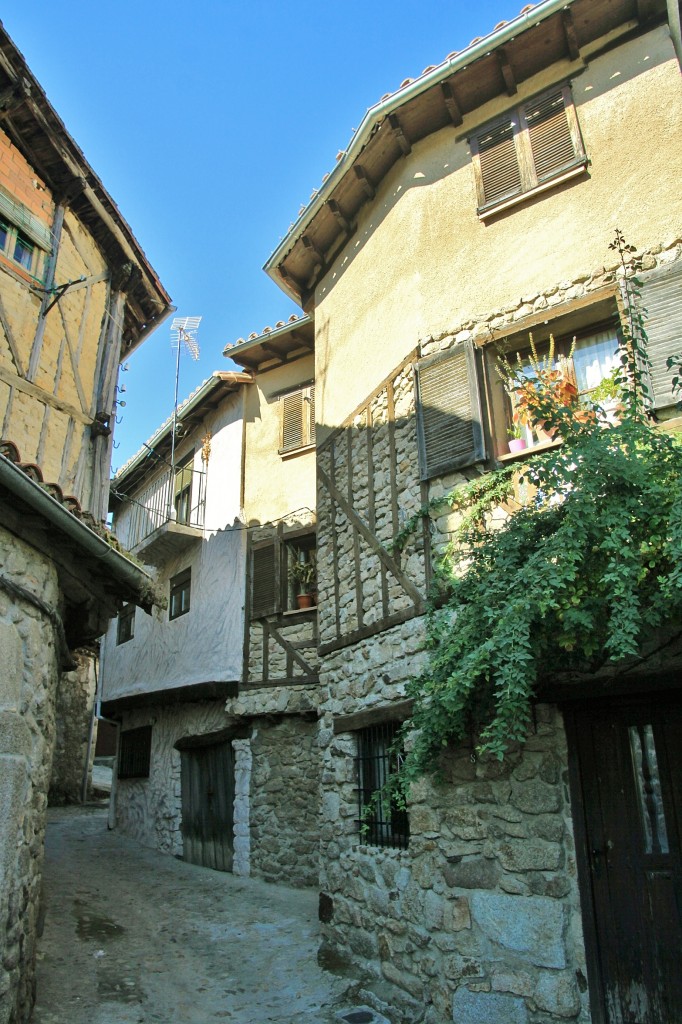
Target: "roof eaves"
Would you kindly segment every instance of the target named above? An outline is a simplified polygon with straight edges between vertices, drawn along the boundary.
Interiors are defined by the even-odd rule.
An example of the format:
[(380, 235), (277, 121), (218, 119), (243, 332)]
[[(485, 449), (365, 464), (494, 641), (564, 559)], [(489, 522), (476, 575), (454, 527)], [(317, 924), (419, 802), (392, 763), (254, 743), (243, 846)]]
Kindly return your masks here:
[(281, 326), (270, 330), (266, 329), (261, 334), (251, 336), (248, 340), (239, 342), (235, 344), (227, 344), (223, 350), (223, 355), (229, 358), (233, 358), (237, 355), (241, 355), (265, 341), (280, 338), (312, 323), (311, 315), (306, 314), (289, 321)]

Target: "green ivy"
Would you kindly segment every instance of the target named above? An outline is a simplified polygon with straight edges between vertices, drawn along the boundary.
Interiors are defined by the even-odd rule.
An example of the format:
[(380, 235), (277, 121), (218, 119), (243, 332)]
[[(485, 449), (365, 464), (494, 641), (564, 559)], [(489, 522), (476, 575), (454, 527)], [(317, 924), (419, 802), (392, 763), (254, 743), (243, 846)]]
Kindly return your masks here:
[[(408, 695), (415, 699), (414, 713), (399, 739), (408, 750), (400, 775), (389, 787), (404, 801), (410, 781), (437, 769), (444, 746), (474, 734), (480, 752), (502, 759), (510, 746), (523, 742), (528, 734), (536, 689), (546, 669), (591, 672), (636, 654), (653, 629), (670, 623), (682, 613), (682, 449), (673, 436), (654, 426), (647, 413), (645, 316), (640, 307), (636, 256), (619, 231), (612, 247), (620, 254), (626, 315), (615, 386), (622, 398), (620, 423), (612, 424), (597, 404), (590, 416), (575, 416), (575, 409), (557, 408), (550, 394), (539, 395), (540, 417), (557, 430), (564, 443), (531, 457), (521, 465), (499, 468), (422, 509), (404, 528), (396, 543), (400, 548), (422, 519), (447, 506), (460, 514), (460, 523), (446, 551), (437, 561), (427, 620), (428, 658), (424, 671), (408, 685)], [(490, 529), (492, 510), (512, 505), (520, 484), (529, 497), (495, 529)]]

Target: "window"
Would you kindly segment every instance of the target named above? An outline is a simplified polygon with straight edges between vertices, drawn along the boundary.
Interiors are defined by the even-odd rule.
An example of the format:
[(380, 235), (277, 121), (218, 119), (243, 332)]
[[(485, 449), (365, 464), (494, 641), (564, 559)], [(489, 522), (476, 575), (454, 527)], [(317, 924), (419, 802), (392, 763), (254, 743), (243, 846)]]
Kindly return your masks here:
[(20, 266), (26, 271), (34, 276), (38, 273), (40, 258), (40, 249), (17, 228), (5, 220), (0, 220), (0, 252)]
[(409, 837), (409, 824), (407, 812), (398, 808), (395, 803), (383, 795), (374, 796), (385, 784), (391, 772), (399, 768), (403, 756), (401, 751), (396, 753), (392, 748), (399, 726), (394, 721), (370, 726), (357, 732), (357, 759), (359, 823), (364, 842), (380, 847), (407, 848)]
[(120, 612), (118, 616), (117, 631), (117, 644), (120, 645), (132, 639), (134, 635), (135, 604), (127, 604)]
[(417, 422), (421, 473), (422, 479), (428, 479), (475, 463), (486, 457), (482, 425), (482, 414), (479, 390), (475, 349), (471, 341), (447, 351), (422, 360), (416, 364), (417, 393)]
[(150, 773), (152, 726), (146, 726), (121, 732), (118, 767), (118, 779), (148, 778)]
[[(314, 603), (316, 590), (315, 565), (316, 538), (314, 533), (304, 532), (296, 534), (280, 535), (266, 543), (252, 545), (250, 566), (251, 576), (251, 617), (255, 619), (296, 609), (300, 607), (309, 607)], [(298, 599), (300, 594), (312, 594), (312, 601), (301, 603)]]
[(31, 272), (34, 260), (35, 246), (17, 231), (14, 244), (13, 260), (29, 272)]
[(281, 417), (281, 433), (280, 454), (285, 454), (307, 446), (315, 444), (315, 390), (314, 383), (304, 387), (280, 396), (282, 410)]
[(189, 612), (190, 608), (191, 576), (191, 568), (188, 568), (170, 579), (169, 620), (175, 619)]
[(478, 197), (478, 213), (483, 216), (489, 211), (511, 203), (516, 197), (543, 190), (557, 179), (579, 172), (586, 164), (586, 157), (569, 85), (555, 88), (508, 112), (471, 136), (470, 140)]
[(174, 504), (177, 522), (184, 525), (190, 525), (192, 517), (192, 492), (193, 470), (193, 453), (175, 469), (174, 494)]

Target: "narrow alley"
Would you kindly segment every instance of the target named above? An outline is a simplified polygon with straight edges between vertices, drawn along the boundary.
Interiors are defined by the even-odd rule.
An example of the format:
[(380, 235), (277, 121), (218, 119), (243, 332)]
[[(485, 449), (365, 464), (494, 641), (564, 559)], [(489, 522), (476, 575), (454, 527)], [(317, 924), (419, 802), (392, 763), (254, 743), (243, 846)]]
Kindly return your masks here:
[(317, 894), (310, 890), (296, 890), (201, 868), (145, 848), (107, 829), (106, 809), (97, 807), (52, 809), (49, 813), (44, 882), (47, 908), (44, 933), (38, 947), (37, 998), (33, 1024), (208, 1024), (213, 1021), (234, 1024), (324, 1024), (338, 1020), (336, 1013), (352, 1005), (352, 980), (332, 974), (318, 966)]

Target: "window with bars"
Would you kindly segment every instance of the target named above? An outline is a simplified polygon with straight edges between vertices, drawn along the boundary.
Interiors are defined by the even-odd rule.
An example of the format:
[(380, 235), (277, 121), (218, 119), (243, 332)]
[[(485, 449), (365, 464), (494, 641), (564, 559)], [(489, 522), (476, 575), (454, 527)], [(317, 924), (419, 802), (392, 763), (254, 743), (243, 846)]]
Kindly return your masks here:
[(173, 620), (189, 612), (190, 608), (191, 586), (191, 567), (171, 578), (170, 583), (169, 608), (169, 619)]
[(118, 765), (118, 779), (148, 778), (150, 773), (152, 725), (150, 725), (121, 732)]
[(134, 636), (135, 604), (128, 604), (119, 612), (117, 624), (117, 644), (120, 645), (132, 639)]
[(359, 828), (365, 843), (376, 846), (403, 849), (407, 848), (409, 839), (409, 823), (407, 811), (399, 808), (394, 801), (381, 792), (390, 774), (400, 766), (403, 756), (402, 751), (393, 748), (399, 726), (393, 721), (370, 726), (357, 732), (357, 757)]
[(470, 141), (478, 195), (478, 211), (480, 215), (513, 201), (518, 197), (546, 188), (556, 179), (583, 169), (586, 164), (586, 156), (569, 85), (554, 88), (508, 112), (472, 135)]
[(315, 444), (315, 387), (313, 383), (280, 396), (281, 410), (281, 421), (280, 454), (285, 454)]

